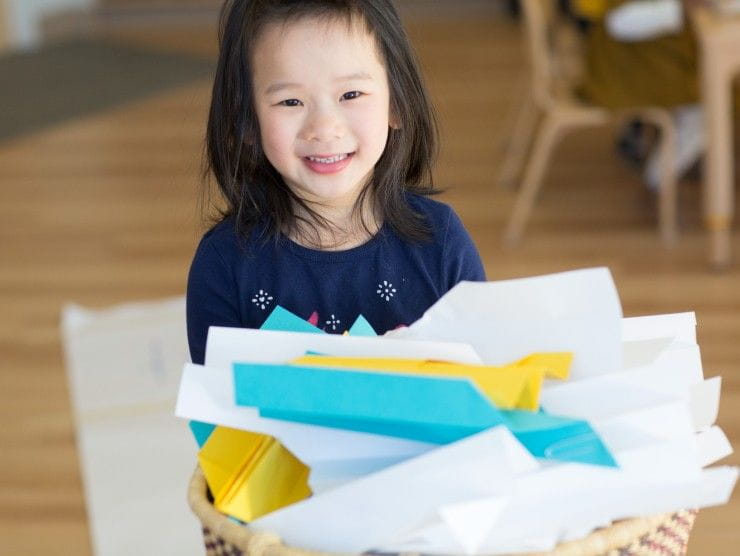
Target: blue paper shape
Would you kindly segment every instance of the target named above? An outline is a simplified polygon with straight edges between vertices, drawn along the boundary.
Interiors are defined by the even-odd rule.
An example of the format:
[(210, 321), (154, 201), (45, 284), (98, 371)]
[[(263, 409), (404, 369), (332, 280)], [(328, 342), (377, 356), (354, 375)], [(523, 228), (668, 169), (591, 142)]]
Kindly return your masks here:
[(195, 438), (199, 448), (202, 448), (205, 443), (208, 439), (213, 431), (217, 427), (215, 425), (194, 420), (189, 421), (189, 426)]
[(502, 411), (507, 426), (511, 431), (533, 456), (540, 458), (582, 463), (613, 467), (619, 466), (598, 435), (586, 421), (553, 415), (543, 412), (532, 412), (520, 410)]
[(359, 315), (353, 324), (350, 328), (348, 332), (350, 336), (364, 336), (373, 337), (377, 336), (377, 332), (373, 328), (364, 316)]
[(519, 410), (501, 411), (491, 404), (468, 379), (340, 370), (330, 368), (236, 363), (234, 369), (236, 404), (259, 408), (260, 414), (265, 417), (442, 444), (456, 441), (494, 426), (504, 424), (535, 457), (546, 459), (617, 467), (615, 461), (602, 441), (586, 421), (537, 412)]
[(325, 334), (325, 332), (298, 316), (278, 305), (269, 315), (260, 328), (262, 330), (282, 331)]
[(236, 404), (258, 407), (263, 416), (379, 434), (383, 434), (435, 443), (447, 443), (503, 423), (503, 416), (468, 379), (368, 372), (350, 372), (328, 368), (283, 365), (234, 363)]

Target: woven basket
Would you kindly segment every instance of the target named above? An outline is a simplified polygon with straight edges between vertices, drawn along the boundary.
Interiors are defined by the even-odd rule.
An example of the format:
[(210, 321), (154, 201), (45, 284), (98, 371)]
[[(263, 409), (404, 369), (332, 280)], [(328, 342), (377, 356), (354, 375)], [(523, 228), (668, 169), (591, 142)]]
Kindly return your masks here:
[[(686, 554), (689, 536), (697, 511), (686, 510), (671, 514), (620, 521), (609, 527), (596, 531), (583, 539), (561, 544), (547, 555), (554, 556), (682, 556)], [(207, 484), (201, 470), (197, 468), (190, 482), (188, 494), (189, 505), (201, 522), (207, 556), (329, 556), (328, 553), (315, 552), (289, 547), (283, 544), (277, 535), (251, 531), (248, 527), (237, 524), (215, 509), (210, 499)]]

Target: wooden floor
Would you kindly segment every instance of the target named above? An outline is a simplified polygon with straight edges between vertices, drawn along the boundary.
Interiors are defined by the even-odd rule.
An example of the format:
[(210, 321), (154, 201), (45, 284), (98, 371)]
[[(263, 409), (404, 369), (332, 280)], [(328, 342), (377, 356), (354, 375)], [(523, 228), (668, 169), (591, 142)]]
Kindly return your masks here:
[[(92, 307), (183, 294), (189, 262), (202, 229), (194, 208), (209, 85), (203, 82), (0, 145), (0, 391), (3, 397), (0, 406), (0, 551), (4, 554), (90, 554), (90, 549), (59, 332), (60, 309), (68, 300)], [(698, 184), (682, 185), (682, 235), (677, 247), (666, 250), (657, 239), (653, 201), (634, 174), (614, 157), (612, 130), (598, 130), (569, 137), (558, 150), (522, 246), (514, 250), (501, 247), (502, 228), (514, 193), (496, 188), (494, 181), (522, 66), (517, 27), (504, 20), (479, 18), (474, 21), (416, 22), (410, 26), (441, 115), (444, 138), (436, 182), (450, 189), (443, 198), (457, 209), (480, 248), (490, 280), (606, 264), (614, 273), (626, 316), (696, 310), (706, 376), (724, 376), (720, 423), (736, 447), (740, 447), (740, 234), (734, 233), (735, 266), (720, 274), (706, 267), (706, 238), (701, 226)], [(727, 506), (701, 512), (690, 546), (691, 555), (735, 555), (740, 545), (740, 494)], [(207, 29), (184, 36), (168, 32), (123, 34), (140, 44), (213, 53), (213, 30)], [(740, 464), (735, 454), (726, 462)]]

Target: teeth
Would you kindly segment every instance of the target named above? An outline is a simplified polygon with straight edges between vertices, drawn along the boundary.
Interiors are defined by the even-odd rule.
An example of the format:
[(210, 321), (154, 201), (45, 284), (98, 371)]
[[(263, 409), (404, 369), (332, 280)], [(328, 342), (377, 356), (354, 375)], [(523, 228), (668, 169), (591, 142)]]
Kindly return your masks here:
[(341, 154), (330, 157), (324, 158), (309, 156), (307, 158), (312, 161), (325, 164), (331, 164), (346, 159), (348, 156), (348, 154)]

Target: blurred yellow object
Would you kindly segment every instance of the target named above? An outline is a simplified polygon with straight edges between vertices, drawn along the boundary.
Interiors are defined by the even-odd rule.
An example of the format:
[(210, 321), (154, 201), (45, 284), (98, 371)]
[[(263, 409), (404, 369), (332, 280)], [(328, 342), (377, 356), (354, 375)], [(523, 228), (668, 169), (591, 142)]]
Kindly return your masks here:
[(312, 494), (308, 484), (309, 468), (271, 436), (219, 426), (213, 431), (198, 455), (200, 465), (214, 498), (214, 505), (221, 512), (246, 522), (308, 497)]
[(573, 355), (569, 353), (535, 353), (511, 364), (503, 366), (493, 366), (471, 365), (437, 361), (409, 359), (341, 357), (318, 355), (308, 355), (295, 359), (291, 363), (300, 365), (370, 371), (469, 378), (491, 402), (501, 409), (517, 409), (538, 410), (542, 383), (545, 377), (567, 379)]
[(608, 9), (608, 4), (607, 0), (571, 0), (571, 6), (574, 12), (579, 16), (585, 19), (594, 20), (599, 20), (603, 19)]

